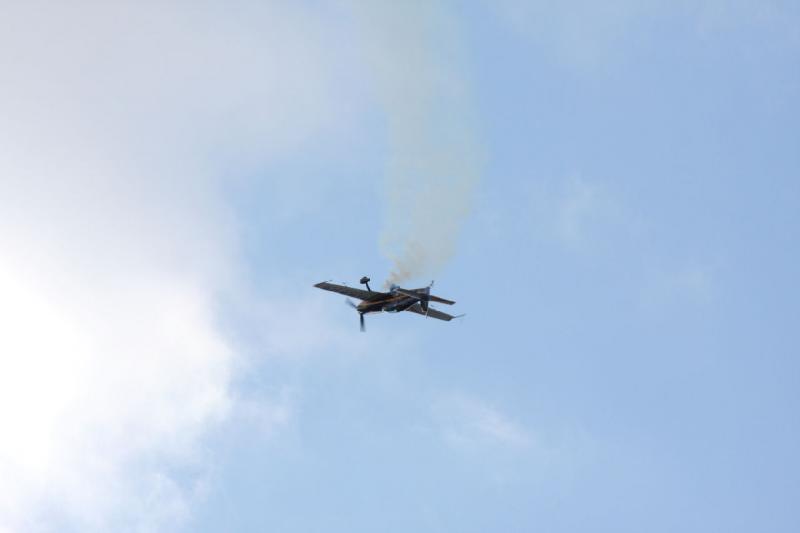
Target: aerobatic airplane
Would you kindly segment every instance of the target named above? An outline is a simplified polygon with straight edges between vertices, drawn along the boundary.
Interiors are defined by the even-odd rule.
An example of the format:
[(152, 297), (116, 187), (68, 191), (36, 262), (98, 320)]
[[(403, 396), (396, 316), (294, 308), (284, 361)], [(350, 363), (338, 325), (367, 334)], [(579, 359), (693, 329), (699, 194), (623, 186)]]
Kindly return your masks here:
[(369, 286), (370, 279), (366, 276), (361, 278), (360, 283), (366, 285), (366, 290), (325, 282), (319, 283), (313, 286), (321, 289), (339, 293), (362, 300), (358, 305), (347, 299), (347, 303), (359, 313), (361, 331), (365, 331), (364, 315), (368, 313), (408, 311), (422, 315), (448, 321), (463, 315), (453, 316), (430, 307), (430, 302), (436, 302), (451, 305), (455, 302), (429, 294), (433, 282), (428, 287), (416, 289), (405, 289), (393, 284), (387, 292), (372, 291)]

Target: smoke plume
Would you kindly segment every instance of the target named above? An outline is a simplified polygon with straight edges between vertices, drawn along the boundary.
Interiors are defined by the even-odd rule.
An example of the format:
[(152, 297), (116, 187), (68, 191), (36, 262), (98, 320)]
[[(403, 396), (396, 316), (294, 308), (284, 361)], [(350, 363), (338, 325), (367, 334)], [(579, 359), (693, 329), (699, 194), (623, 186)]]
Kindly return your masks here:
[(476, 121), (455, 16), (441, 2), (411, 1), (360, 7), (367, 16), (367, 27), (375, 34), (370, 41), (379, 43), (373, 53), (372, 61), (385, 107), (389, 138), (389, 153), (386, 194), (387, 210), (385, 225), (380, 240), (381, 250), (393, 263), (387, 284), (403, 282), (410, 279), (433, 275), (455, 254), (460, 230), (470, 211), (474, 189), (479, 180), (482, 155), (476, 132)]

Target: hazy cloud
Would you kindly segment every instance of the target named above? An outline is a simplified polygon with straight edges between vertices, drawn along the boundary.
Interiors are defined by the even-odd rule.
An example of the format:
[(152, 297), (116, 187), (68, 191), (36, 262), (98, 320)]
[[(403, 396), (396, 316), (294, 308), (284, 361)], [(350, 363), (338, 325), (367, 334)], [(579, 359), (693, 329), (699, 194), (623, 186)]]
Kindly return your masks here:
[(530, 184), (531, 214), (534, 234), (546, 240), (553, 240), (572, 250), (581, 250), (593, 247), (599, 241), (606, 240), (609, 229), (616, 231), (622, 229), (623, 211), (619, 202), (602, 182), (578, 176), (574, 176), (560, 180), (540, 180)]
[(800, 45), (800, 41), (794, 28), (797, 14), (789, 2), (778, 0), (699, 0), (613, 0), (602, 2), (587, 0), (573, 0), (562, 2), (514, 0), (499, 0), (488, 3), (490, 9), (519, 34), (552, 54), (567, 67), (582, 71), (592, 71), (617, 62), (641, 50), (641, 44), (654, 36), (659, 25), (679, 23), (701, 38), (723, 31), (748, 26), (768, 29), (770, 38), (789, 40), (793, 46)]
[[(330, 119), (334, 92), (328, 90), (320, 25), (301, 8), (251, 5), (196, 6), (178, 2), (144, 5), (131, 2), (60, 4), (31, 2), (6, 5), (0, 27), (0, 115), (0, 324), (0, 432), (0, 531), (61, 530), (63, 522), (80, 530), (171, 529), (187, 518), (194, 498), (202, 492), (203, 475), (175, 476), (173, 470), (202, 471), (201, 436), (227, 416), (236, 401), (230, 382), (239, 356), (219, 325), (218, 299), (235, 288), (241, 268), (237, 254), (236, 223), (220, 195), (223, 182), (236, 177), (231, 162), (242, 166), (291, 150)], [(279, 406), (258, 415), (264, 424), (283, 424), (289, 412)]]
[(641, 291), (641, 304), (645, 310), (658, 310), (669, 309), (675, 306), (686, 309), (687, 304), (694, 306), (701, 306), (712, 302), (715, 296), (717, 277), (716, 269), (709, 263), (696, 262), (687, 262), (682, 265), (662, 265), (657, 269), (652, 269), (647, 273), (644, 285)]
[(440, 426), (441, 434), (444, 439), (449, 445), (467, 450), (473, 450), (488, 446), (498, 446), (516, 448), (525, 448), (532, 444), (532, 439), (528, 431), (519, 423), (497, 409), (480, 400), (462, 395), (455, 394), (441, 397), (434, 405), (434, 414)]

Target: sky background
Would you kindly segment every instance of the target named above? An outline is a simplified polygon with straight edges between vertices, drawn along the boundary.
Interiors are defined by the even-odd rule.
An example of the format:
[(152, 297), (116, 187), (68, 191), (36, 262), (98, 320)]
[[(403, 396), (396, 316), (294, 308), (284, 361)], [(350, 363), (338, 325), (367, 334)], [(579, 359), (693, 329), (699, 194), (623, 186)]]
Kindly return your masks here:
[[(369, 531), (667, 531), (792, 532), (800, 530), (800, 308), (798, 236), (800, 229), (800, 10), (794, 1), (667, 1), (273, 2), (53, 3), (0, 0), (0, 532), (136, 531), (260, 532)], [(355, 284), (366, 274), (377, 288), (402, 261), (409, 242), (417, 252), (410, 287), (429, 283), (466, 317), (447, 323), (408, 314), (367, 316), (365, 335), (343, 297), (312, 288), (320, 280)]]

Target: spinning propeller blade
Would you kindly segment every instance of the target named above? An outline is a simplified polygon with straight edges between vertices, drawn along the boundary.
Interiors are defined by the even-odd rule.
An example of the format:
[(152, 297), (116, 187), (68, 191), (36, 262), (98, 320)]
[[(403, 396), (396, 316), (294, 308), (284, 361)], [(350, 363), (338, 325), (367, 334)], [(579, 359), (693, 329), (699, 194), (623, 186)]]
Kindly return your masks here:
[[(364, 317), (363, 313), (359, 313), (360, 319), (360, 329), (363, 333), (365, 330), (365, 324)], [(346, 303), (351, 307), (355, 309), (359, 308), (358, 307), (354, 302), (349, 299), (346, 299)]]

